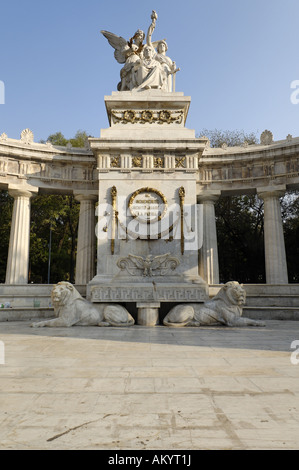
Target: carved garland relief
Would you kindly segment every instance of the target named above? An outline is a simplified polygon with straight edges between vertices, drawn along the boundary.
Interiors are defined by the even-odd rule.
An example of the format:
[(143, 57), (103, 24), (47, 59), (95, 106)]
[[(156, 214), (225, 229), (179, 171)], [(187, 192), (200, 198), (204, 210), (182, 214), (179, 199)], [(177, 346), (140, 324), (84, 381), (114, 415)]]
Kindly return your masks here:
[[(149, 167), (158, 170), (164, 168), (166, 164), (164, 155), (159, 156), (143, 155), (133, 155), (131, 158), (131, 165), (129, 168), (138, 169), (136, 168), (144, 169), (148, 169), (148, 165), (146, 165), (146, 158), (150, 157), (152, 158), (152, 162)], [(186, 169), (187, 165), (187, 158), (184, 154), (183, 156), (173, 156), (173, 165), (175, 169)], [(122, 168), (121, 155), (110, 155), (110, 168), (115, 169)], [(101, 164), (101, 169), (108, 167), (107, 161), (105, 165)]]
[(131, 124), (151, 124), (156, 123), (161, 125), (174, 123), (181, 124), (183, 120), (184, 114), (183, 110), (176, 111), (168, 110), (162, 110), (158, 111), (154, 110), (145, 110), (141, 111), (137, 110), (112, 110), (111, 115), (114, 123)]

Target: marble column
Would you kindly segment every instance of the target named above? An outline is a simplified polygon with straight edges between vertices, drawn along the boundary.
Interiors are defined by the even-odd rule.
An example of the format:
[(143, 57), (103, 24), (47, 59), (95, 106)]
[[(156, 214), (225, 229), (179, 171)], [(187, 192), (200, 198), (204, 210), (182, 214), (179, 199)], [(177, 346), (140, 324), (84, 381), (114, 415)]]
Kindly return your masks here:
[(264, 202), (264, 234), (265, 256), (266, 280), (267, 284), (288, 284), (288, 277), (285, 247), (280, 202), (279, 198), (284, 195), (285, 191), (284, 190), (260, 191), (258, 195)]
[(33, 195), (31, 191), (19, 189), (9, 189), (9, 193), (14, 199), (12, 219), (8, 255), (5, 284), (28, 284), (29, 255), (30, 237), (30, 200)]
[(198, 203), (203, 205), (203, 242), (202, 247), (199, 251), (199, 274), (209, 285), (214, 284), (219, 284), (219, 270), (218, 255), (217, 236), (215, 214), (215, 203), (218, 199), (220, 195), (220, 192), (207, 192), (198, 196)]
[(92, 279), (95, 274), (95, 204), (97, 200), (97, 196), (93, 194), (83, 194), (75, 194), (75, 198), (80, 202), (80, 207), (79, 220), (78, 233), (77, 250), (76, 265), (75, 284), (80, 285), (85, 285)]

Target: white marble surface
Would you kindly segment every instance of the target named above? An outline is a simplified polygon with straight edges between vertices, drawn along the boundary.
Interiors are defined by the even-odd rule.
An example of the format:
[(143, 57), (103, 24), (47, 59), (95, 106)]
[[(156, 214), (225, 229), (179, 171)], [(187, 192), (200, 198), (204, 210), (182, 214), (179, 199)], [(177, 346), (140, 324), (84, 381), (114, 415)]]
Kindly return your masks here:
[(298, 405), (299, 395), (298, 366), (291, 363), (290, 343), (296, 336), (293, 321), (267, 321), (266, 329), (250, 329), (217, 327), (176, 329), (141, 327), (108, 329), (85, 327), (76, 327), (69, 329), (31, 329), (28, 322), (1, 322), (1, 338), (5, 346), (5, 365), (0, 365), (1, 390), (0, 395), (0, 450), (54, 450), (107, 449), (113, 454), (119, 450), (169, 450), (179, 453), (186, 450), (210, 450), (299, 449), (298, 425), (299, 417)]

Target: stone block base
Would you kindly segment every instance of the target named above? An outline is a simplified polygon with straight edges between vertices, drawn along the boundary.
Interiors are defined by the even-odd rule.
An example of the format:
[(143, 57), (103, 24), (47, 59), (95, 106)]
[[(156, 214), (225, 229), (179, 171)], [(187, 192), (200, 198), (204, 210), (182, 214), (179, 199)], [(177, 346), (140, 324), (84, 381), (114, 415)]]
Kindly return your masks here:
[(208, 286), (204, 284), (177, 284), (153, 283), (133, 284), (119, 284), (115, 285), (111, 284), (107, 285), (103, 284), (99, 285), (89, 285), (87, 291), (87, 295), (91, 302), (138, 302), (142, 303), (153, 302), (176, 302), (180, 303), (185, 302), (201, 302), (208, 299)]

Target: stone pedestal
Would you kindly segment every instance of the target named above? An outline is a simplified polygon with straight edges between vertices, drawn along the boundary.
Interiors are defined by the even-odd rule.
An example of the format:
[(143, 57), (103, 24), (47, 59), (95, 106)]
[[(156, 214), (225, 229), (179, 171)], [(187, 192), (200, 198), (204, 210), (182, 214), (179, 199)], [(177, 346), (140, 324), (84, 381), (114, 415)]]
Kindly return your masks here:
[(137, 321), (138, 325), (149, 326), (156, 326), (159, 322), (159, 311), (160, 303), (137, 303), (138, 313), (138, 317)]
[(30, 237), (30, 200), (33, 195), (31, 191), (19, 189), (9, 189), (9, 194), (14, 197), (14, 202), (9, 246), (5, 284), (28, 284), (29, 253)]
[(110, 127), (102, 130), (99, 138), (89, 138), (89, 145), (98, 159), (99, 194), (97, 237), (97, 274), (88, 285), (87, 296), (93, 302), (136, 302), (138, 310), (138, 324), (155, 326), (160, 302), (205, 301), (208, 297), (208, 286), (198, 273), (197, 205), (196, 190), (199, 160), (207, 143), (207, 138), (195, 138), (195, 130), (186, 129), (185, 125), (191, 97), (185, 97), (183, 93), (168, 93), (157, 90), (150, 90), (142, 92), (113, 92), (111, 96), (105, 97), (106, 106)]
[(76, 267), (75, 283), (78, 285), (85, 285), (92, 279), (95, 274), (95, 203), (97, 200), (97, 195), (86, 193), (75, 194), (76, 199), (80, 202), (80, 208), (78, 232)]
[(285, 194), (285, 188), (280, 189), (278, 188), (274, 190), (261, 191), (257, 195), (264, 200), (264, 233), (266, 280), (267, 284), (288, 284), (288, 277), (284, 239), (282, 222), (280, 201), (279, 198)]

